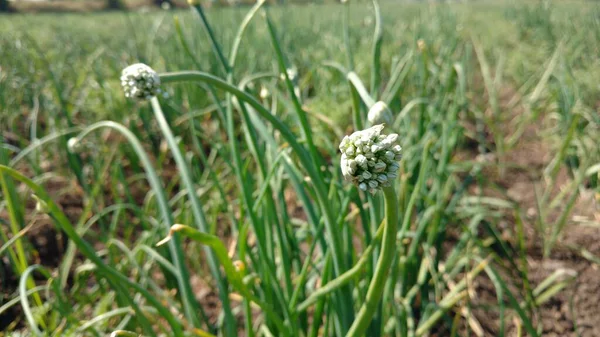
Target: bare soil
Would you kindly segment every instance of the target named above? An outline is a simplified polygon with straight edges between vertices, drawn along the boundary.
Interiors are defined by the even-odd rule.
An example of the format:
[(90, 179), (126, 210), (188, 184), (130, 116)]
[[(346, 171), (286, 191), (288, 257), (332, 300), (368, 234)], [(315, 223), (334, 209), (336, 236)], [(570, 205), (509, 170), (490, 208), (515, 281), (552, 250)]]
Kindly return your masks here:
[[(490, 178), (491, 182), (504, 189), (509, 198), (518, 203), (521, 209), (525, 211), (524, 224), (527, 257), (526, 261), (531, 290), (537, 286), (557, 270), (563, 270), (569, 275), (576, 275), (575, 281), (543, 304), (538, 311), (534, 313), (534, 323), (542, 323), (542, 336), (558, 337), (577, 336), (585, 337), (600, 336), (600, 260), (590, 261), (600, 254), (600, 197), (591, 190), (580, 191), (575, 206), (559, 239), (549, 255), (545, 257), (543, 244), (535, 225), (537, 214), (537, 202), (535, 188), (542, 192), (546, 183), (541, 174), (552, 159), (553, 154), (549, 144), (542, 139), (543, 125), (535, 123), (526, 128), (523, 135), (513, 149), (505, 153), (503, 161), (509, 167), (502, 170), (497, 166), (492, 165), (486, 168), (485, 176)], [(474, 283), (475, 290), (472, 299), (474, 320), (482, 329), (481, 336), (497, 336), (499, 329), (499, 316), (497, 311), (483, 309), (497, 306), (496, 290), (487, 276), (481, 275)], [(527, 334), (520, 324), (515, 313), (506, 313), (505, 325), (507, 336), (517, 336), (519, 328), (523, 336)], [(515, 221), (508, 219), (506, 225), (501, 229), (503, 238), (514, 247), (518, 247)], [(560, 169), (552, 194), (555, 195), (573, 181), (566, 169)], [(509, 88), (501, 93), (501, 100), (507, 110), (506, 103), (517, 94)], [(521, 276), (516, 273), (503, 273), (503, 277), (508, 280), (512, 279), (512, 284), (522, 285)], [(507, 134), (514, 132), (514, 127), (510, 125), (511, 120), (507, 120), (502, 133)], [(510, 110), (512, 117), (524, 113), (523, 109), (517, 106)], [(483, 193), (498, 198), (498, 192), (490, 188)], [(550, 214), (547, 219), (549, 223), (555, 222), (558, 214)], [(493, 155), (486, 160), (497, 160)]]

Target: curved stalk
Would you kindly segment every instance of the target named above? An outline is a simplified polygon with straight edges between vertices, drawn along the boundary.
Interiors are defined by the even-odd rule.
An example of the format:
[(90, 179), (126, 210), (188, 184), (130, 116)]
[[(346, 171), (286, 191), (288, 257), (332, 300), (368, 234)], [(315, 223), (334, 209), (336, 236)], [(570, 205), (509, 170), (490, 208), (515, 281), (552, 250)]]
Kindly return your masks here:
[(157, 247), (170, 241), (173, 237), (174, 233), (178, 233), (202, 244), (213, 250), (221, 265), (226, 275), (234, 288), (240, 292), (243, 297), (259, 306), (264, 312), (275, 324), (285, 336), (290, 336), (285, 327), (284, 323), (274, 311), (269, 304), (262, 301), (253, 294), (243, 281), (242, 274), (238, 272), (231, 259), (223, 242), (216, 236), (200, 231), (188, 226), (178, 224), (172, 226), (167, 237), (157, 243)]
[(325, 225), (327, 230), (332, 250), (335, 270), (340, 274), (344, 271), (344, 256), (341, 245), (336, 235), (337, 231), (336, 225), (331, 208), (331, 204), (324, 186), (327, 185), (320, 174), (316, 165), (309, 153), (300, 143), (297, 136), (293, 134), (289, 128), (279, 119), (273, 115), (252, 96), (221, 79), (207, 73), (195, 71), (185, 71), (181, 72), (167, 73), (160, 74), (161, 83), (169, 83), (189, 81), (196, 81), (206, 83), (231, 94), (241, 101), (245, 102), (256, 110), (260, 115), (271, 123), (281, 134), (289, 144), (296, 154), (306, 170), (313, 183), (318, 202), (323, 212)]
[[(118, 123), (110, 121), (101, 121), (90, 126), (77, 136), (78, 141), (80, 141), (92, 132), (99, 129), (108, 128), (115, 130), (125, 137), (136, 153), (143, 166), (149, 183), (156, 196), (159, 211), (162, 217), (163, 223), (167, 231), (173, 223), (173, 218), (161, 181), (153, 167), (150, 159), (144, 150), (140, 142), (130, 130)], [(169, 246), (169, 250), (172, 255), (173, 262), (178, 272), (176, 277), (184, 310), (188, 321), (193, 323), (194, 327), (199, 325), (196, 315), (199, 309), (195, 300), (191, 286), (189, 282), (189, 274), (184, 262), (184, 253), (178, 240), (174, 240)]]
[[(110, 282), (117, 282), (140, 293), (150, 304), (156, 308), (161, 317), (165, 319), (172, 329), (174, 336), (179, 337), (183, 337), (184, 335), (181, 324), (169, 310), (162, 304), (160, 300), (151, 294), (145, 289), (112, 267), (106, 264), (96, 253), (91, 245), (80, 237), (60, 208), (57, 206), (44, 189), (33, 181), (17, 171), (7, 166), (0, 165), (0, 173), (6, 174), (28, 186), (39, 198), (47, 203), (48, 212), (57, 223), (57, 224), (77, 246), (83, 255), (93, 262), (96, 266), (100, 275), (107, 278)], [(173, 245), (177, 244), (174, 241)]]

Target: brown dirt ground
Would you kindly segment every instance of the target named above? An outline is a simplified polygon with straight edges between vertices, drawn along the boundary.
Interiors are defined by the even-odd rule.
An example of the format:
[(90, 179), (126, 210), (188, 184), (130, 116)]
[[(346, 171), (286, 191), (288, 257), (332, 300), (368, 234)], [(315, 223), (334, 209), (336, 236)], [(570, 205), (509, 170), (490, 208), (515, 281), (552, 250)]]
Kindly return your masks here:
[[(581, 248), (596, 256), (600, 256), (600, 197), (590, 190), (581, 191), (565, 228), (549, 256), (543, 257), (543, 245), (535, 229), (534, 221), (536, 217), (536, 196), (534, 187), (541, 191), (545, 184), (540, 174), (552, 159), (552, 153), (548, 143), (542, 140), (541, 132), (543, 127), (537, 123), (527, 127), (518, 144), (504, 155), (505, 164), (517, 164), (501, 173), (498, 167), (492, 165), (486, 169), (485, 175), (494, 183), (506, 190), (508, 197), (519, 204), (520, 208), (525, 211), (524, 223), (529, 281), (532, 289), (557, 270), (562, 269), (575, 276), (575, 281), (543, 304), (535, 315), (535, 323), (542, 323), (542, 336), (557, 337), (578, 336), (585, 337), (600, 336), (600, 265), (581, 255)], [(496, 336), (499, 329), (498, 313), (480, 308), (497, 305), (496, 291), (487, 276), (480, 276), (474, 283), (473, 307), (478, 308), (473, 310), (474, 317), (482, 329), (482, 336)], [(556, 195), (561, 189), (572, 181), (565, 168), (560, 170), (552, 195)], [(516, 227), (513, 219), (503, 230), (502, 236), (516, 248)], [(507, 336), (517, 336), (517, 324), (516, 315), (507, 313), (506, 324)], [(514, 98), (515, 92), (508, 89), (501, 92), (501, 101), (506, 102)], [(520, 277), (516, 275), (501, 275), (505, 278), (512, 278), (518, 285)], [(513, 116), (523, 113), (522, 108), (517, 107), (510, 112)], [(498, 197), (498, 193), (490, 189), (483, 192), (488, 195)], [(557, 214), (550, 214), (548, 220), (553, 223), (557, 219)], [(510, 127), (507, 120), (505, 135)], [(484, 160), (496, 160), (493, 156)], [(594, 223), (597, 225), (584, 225), (583, 223)]]

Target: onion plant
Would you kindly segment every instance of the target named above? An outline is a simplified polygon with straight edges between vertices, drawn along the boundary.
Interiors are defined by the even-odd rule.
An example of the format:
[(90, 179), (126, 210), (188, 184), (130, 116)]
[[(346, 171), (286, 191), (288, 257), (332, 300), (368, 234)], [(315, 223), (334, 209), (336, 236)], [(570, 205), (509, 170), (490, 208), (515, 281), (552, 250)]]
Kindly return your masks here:
[[(542, 335), (536, 312), (542, 304), (574, 281), (576, 273), (560, 269), (538, 285), (529, 285), (524, 232), (525, 211), (485, 174), (490, 167), (511, 168), (506, 157), (547, 108), (552, 108), (554, 158), (546, 165), (535, 224), (543, 239), (546, 255), (559, 240), (581, 190), (597, 187), (599, 151), (594, 138), (600, 123), (569, 76), (566, 48), (559, 43), (550, 55), (543, 54), (544, 69), (529, 69), (525, 80), (498, 48), (475, 36), (465, 37), (457, 27), (470, 22), (469, 12), (432, 7), (352, 2), (313, 8), (269, 6), (261, 0), (247, 10), (238, 8), (209, 11), (196, 1), (190, 1), (191, 14), (177, 13), (172, 24), (169, 14), (128, 14), (123, 23), (131, 34), (119, 42), (120, 48), (92, 49), (78, 69), (70, 64), (81, 58), (81, 49), (64, 43), (64, 59), (55, 62), (26, 34), (6, 46), (11, 53), (28, 43), (36, 71), (27, 81), (0, 67), (0, 110), (19, 100), (37, 104), (27, 123), (29, 132), (14, 142), (7, 131), (0, 144), (0, 258), (6, 257), (7, 275), (19, 280), (10, 299), (0, 302), (0, 316), (18, 307), (23, 318), (9, 327), (41, 335), (64, 336), (334, 336), (338, 337), (460, 335), (478, 331), (471, 299), (476, 279), (492, 283), (496, 302), (485, 308), (497, 314), (497, 336), (505, 336), (511, 323), (531, 336)], [(43, 218), (68, 242), (59, 266), (49, 267), (38, 263), (29, 233)], [(506, 107), (500, 99), (504, 71), (526, 83)], [(566, 166), (573, 178), (567, 188), (554, 196), (558, 172)], [(70, 212), (59, 197), (76, 192), (82, 206), (79, 213)], [(516, 240), (503, 240), (498, 224), (514, 219)], [(525, 113), (506, 122), (501, 111), (523, 105)], [(557, 43), (549, 18), (540, 34)], [(19, 118), (0, 115), (1, 125), (18, 125)], [(491, 188), (500, 189), (504, 198), (483, 194)], [(559, 217), (548, 226), (547, 215), (559, 209)], [(29, 63), (15, 59), (15, 69), (28, 69)], [(17, 93), (9, 94), (5, 81), (12, 83)], [(70, 181), (57, 190), (55, 181)], [(512, 123), (508, 133), (499, 123)], [(526, 12), (523, 25), (535, 14)]]

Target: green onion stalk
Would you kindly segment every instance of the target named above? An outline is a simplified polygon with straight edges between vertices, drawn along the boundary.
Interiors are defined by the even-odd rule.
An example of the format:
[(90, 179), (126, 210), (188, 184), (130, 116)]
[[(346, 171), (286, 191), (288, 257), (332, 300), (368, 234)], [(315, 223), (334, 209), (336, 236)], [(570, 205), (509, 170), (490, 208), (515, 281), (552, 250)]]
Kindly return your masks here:
[(396, 250), (396, 239), (398, 219), (398, 211), (397, 196), (392, 183), (398, 175), (399, 161), (401, 157), (401, 147), (396, 142), (398, 138), (397, 134), (386, 135), (382, 133), (384, 126), (380, 124), (367, 129), (355, 132), (342, 140), (339, 148), (342, 153), (341, 160), (341, 167), (344, 178), (354, 183), (360, 190), (374, 194), (381, 190), (384, 194), (385, 210), (385, 224), (380, 255), (370, 284), (367, 293), (366, 298), (346, 336), (351, 337), (363, 337), (377, 309), (384, 291)]

